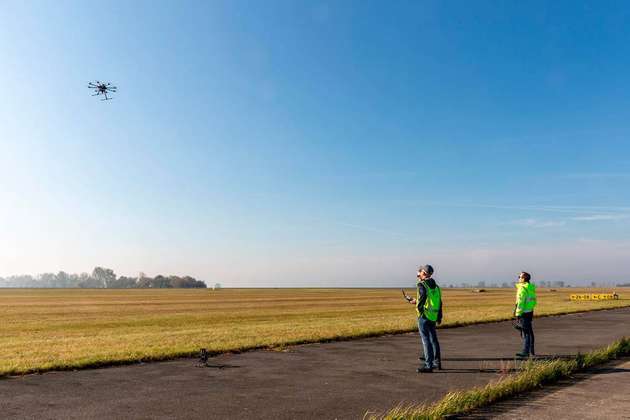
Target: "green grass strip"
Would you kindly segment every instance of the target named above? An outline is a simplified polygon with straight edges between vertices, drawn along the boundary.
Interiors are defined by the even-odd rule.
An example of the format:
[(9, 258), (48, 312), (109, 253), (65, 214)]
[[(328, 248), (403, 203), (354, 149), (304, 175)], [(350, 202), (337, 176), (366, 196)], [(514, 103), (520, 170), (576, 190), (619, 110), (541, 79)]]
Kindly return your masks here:
[(575, 358), (570, 360), (530, 361), (524, 363), (521, 371), (517, 374), (507, 376), (497, 381), (489, 383), (485, 386), (463, 391), (452, 392), (436, 403), (395, 407), (383, 415), (371, 418), (377, 418), (391, 420), (411, 419), (415, 420), (426, 419), (439, 419), (451, 415), (460, 415), (513, 396), (565, 378), (578, 371), (630, 354), (630, 339), (625, 337), (608, 346), (582, 355), (578, 354)]

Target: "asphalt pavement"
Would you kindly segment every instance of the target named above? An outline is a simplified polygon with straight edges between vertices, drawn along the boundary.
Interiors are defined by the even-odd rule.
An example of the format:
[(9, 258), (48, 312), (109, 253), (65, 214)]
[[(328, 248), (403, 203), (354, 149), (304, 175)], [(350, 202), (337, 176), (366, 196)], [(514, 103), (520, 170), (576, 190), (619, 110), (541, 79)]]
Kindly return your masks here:
[(531, 419), (542, 420), (609, 419), (630, 419), (630, 357), (604, 365), (592, 368), (585, 372), (578, 373), (569, 378), (558, 383), (490, 406), (464, 417), (459, 418), (469, 420), (474, 419), (517, 420)]

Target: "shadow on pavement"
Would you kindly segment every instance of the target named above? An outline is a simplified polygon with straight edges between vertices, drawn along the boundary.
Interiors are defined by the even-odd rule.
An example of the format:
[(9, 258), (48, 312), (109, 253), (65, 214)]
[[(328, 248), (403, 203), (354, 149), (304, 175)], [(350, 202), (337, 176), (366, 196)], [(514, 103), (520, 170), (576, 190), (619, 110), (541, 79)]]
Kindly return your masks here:
[(221, 364), (213, 364), (205, 363), (207, 364), (200, 363), (196, 365), (198, 366), (197, 367), (207, 368), (224, 369), (234, 368), (238, 368), (241, 367), (237, 365)]
[[(529, 360), (527, 359), (514, 356), (512, 357), (477, 357), (455, 358), (441, 358), (442, 361), (459, 361), (463, 362), (472, 361), (498, 361)], [(578, 355), (537, 355), (531, 359), (536, 360), (546, 360), (569, 359), (573, 359)], [(420, 356), (418, 360), (424, 360), (424, 357)]]

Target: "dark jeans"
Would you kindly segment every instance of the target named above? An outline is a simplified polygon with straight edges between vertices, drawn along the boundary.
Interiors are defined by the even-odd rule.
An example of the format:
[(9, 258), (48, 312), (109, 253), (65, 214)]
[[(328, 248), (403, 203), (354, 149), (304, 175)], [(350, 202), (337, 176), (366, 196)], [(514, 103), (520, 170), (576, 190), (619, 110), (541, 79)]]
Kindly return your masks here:
[(418, 320), (418, 325), (422, 343), (425, 362), (425, 366), (429, 368), (435, 367), (441, 361), (440, 348), (436, 331), (436, 323), (421, 317)]
[(532, 324), (533, 316), (533, 312), (527, 312), (519, 316), (521, 327), (522, 325), (523, 348), (522, 352), (526, 354), (530, 354), (535, 355), (534, 340), (534, 334)]

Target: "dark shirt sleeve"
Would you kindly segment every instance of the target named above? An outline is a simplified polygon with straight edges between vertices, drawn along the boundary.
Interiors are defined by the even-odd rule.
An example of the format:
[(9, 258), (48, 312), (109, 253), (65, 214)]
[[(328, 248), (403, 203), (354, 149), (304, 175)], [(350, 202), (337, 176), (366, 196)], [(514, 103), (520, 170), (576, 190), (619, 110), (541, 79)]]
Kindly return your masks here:
[(419, 298), (417, 301), (417, 308), (420, 314), (422, 315), (423, 313), (424, 305), (426, 301), (427, 295), (425, 287), (422, 283), (419, 283), (418, 286)]
[(440, 309), (439, 307), (437, 322), (438, 324), (442, 322), (443, 310), (443, 302), (441, 299), (440, 304)]

